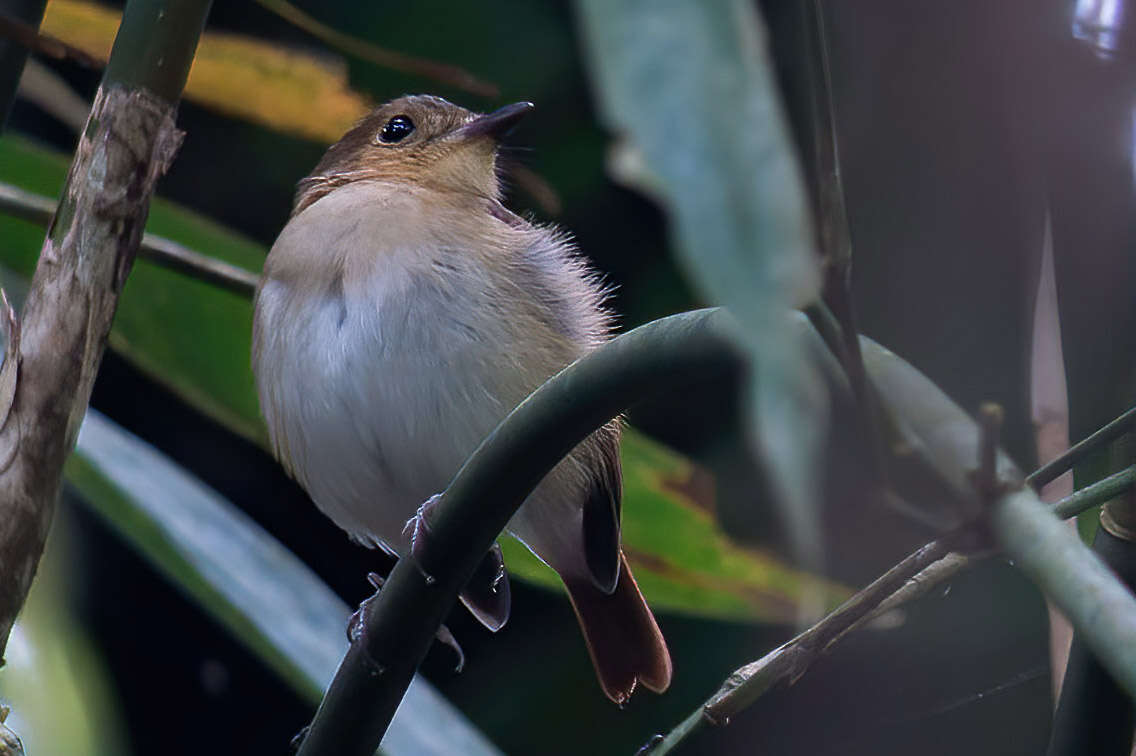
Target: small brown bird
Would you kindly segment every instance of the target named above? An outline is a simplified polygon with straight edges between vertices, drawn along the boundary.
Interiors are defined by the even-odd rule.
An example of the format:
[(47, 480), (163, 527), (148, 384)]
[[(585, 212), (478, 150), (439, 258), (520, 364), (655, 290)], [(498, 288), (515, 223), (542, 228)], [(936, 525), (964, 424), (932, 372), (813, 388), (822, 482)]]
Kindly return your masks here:
[[(482, 116), (434, 96), (402, 97), (376, 109), (329, 149), (312, 174), (300, 182), (291, 218), (270, 251), (256, 298), (252, 360), (262, 409), (277, 456), (323, 511), (355, 539), (396, 553), (407, 549), (406, 522), (429, 496), (444, 489), (466, 458), (508, 412), (550, 376), (608, 338), (609, 317), (603, 306), (604, 290), (563, 232), (525, 220), (503, 207), (496, 161), (500, 138), (533, 106), (521, 102)], [(509, 523), (508, 529), (560, 575), (566, 585), (604, 692), (617, 703), (625, 702), (639, 683), (660, 693), (670, 685), (671, 661), (665, 642), (620, 550), (620, 425), (613, 421), (583, 442), (545, 478)], [(462, 595), (463, 602), (491, 630), (499, 629), (508, 618), (509, 595), (496, 548)]]

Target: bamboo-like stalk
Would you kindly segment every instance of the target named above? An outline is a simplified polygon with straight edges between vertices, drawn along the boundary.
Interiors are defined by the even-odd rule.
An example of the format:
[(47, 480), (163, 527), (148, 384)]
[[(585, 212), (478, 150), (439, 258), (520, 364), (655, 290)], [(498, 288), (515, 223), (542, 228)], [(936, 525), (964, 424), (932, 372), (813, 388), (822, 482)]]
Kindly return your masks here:
[(742, 361), (727, 330), (731, 321), (721, 311), (705, 310), (663, 318), (621, 335), (561, 371), (516, 408), (481, 445), (460, 470), (430, 515), (428, 552), (418, 557), (407, 555), (400, 560), (377, 595), (365, 605), (362, 625), (324, 698), (299, 751), (299, 756), (369, 756), (377, 747), (413, 675), (459, 591), (525, 497), (563, 456), (601, 425), (650, 393), (677, 389), (740, 367)]
[(87, 404), (121, 291), (140, 244), (154, 186), (175, 155), (182, 136), (173, 125), (177, 105), (210, 5), (210, 0), (128, 0), (107, 68), (65, 183), (61, 201), (44, 244), (19, 325), (9, 320), (9, 347), (0, 378), (0, 655), (35, 574), (60, 488), (63, 463), (73, 447)]

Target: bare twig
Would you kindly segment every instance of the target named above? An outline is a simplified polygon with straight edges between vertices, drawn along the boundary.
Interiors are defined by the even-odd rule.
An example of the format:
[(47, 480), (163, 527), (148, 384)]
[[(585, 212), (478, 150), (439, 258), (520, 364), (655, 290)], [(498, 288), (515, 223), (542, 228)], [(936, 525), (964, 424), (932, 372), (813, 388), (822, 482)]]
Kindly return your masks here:
[(31, 51), (46, 57), (58, 60), (69, 59), (89, 68), (101, 68), (104, 63), (84, 51), (50, 35), (41, 32), (35, 27), (0, 13), (0, 38), (10, 39)]
[(500, 93), (497, 86), (476, 77), (460, 67), (385, 49), (335, 29), (317, 20), (286, 0), (255, 0), (258, 4), (332, 47), (341, 51), (384, 67), (404, 73), (422, 76), (453, 87), (484, 97), (496, 97)]
[(807, 0), (802, 4), (806, 60), (810, 80), (812, 136), (817, 185), (816, 194), (816, 221), (818, 240), (825, 266), (824, 300), (839, 325), (843, 348), (834, 352), (843, 365), (855, 398), (859, 423), (867, 445), (868, 459), (880, 489), (887, 488), (887, 464), (880, 420), (880, 408), (865, 370), (851, 288), (853, 258), (851, 238), (841, 174), (839, 146), (832, 92), (832, 82), (823, 9), (820, 0)]
[(32, 582), (50, 524), (66, 457), (72, 449), (102, 355), (119, 296), (139, 246), (153, 188), (177, 151), (181, 137), (174, 124), (175, 110), (209, 6), (208, 0), (172, 2), (129, 0), (103, 82), (94, 98), (89, 125), (81, 137), (63, 192), (63, 201), (50, 227), (24, 307), (18, 356), (19, 373), (10, 412), (0, 431), (0, 447), (15, 449), (10, 463), (0, 471), (0, 653)]
[(1053, 460), (1045, 464), (1026, 478), (1026, 482), (1037, 490), (1071, 469), (1082, 460), (1131, 430), (1136, 423), (1136, 407), (1133, 407), (1112, 421), (1078, 443)]
[[(713, 696), (662, 738), (655, 737), (642, 751), (655, 756), (670, 753), (693, 734), (707, 725), (725, 725), (730, 718), (754, 703), (767, 691), (783, 682), (794, 683), (814, 661), (830, 650), (848, 634), (883, 614), (925, 594), (992, 551), (965, 554), (952, 550), (961, 544), (968, 544), (975, 529), (984, 527), (985, 515), (979, 519), (923, 546), (908, 556), (819, 622), (760, 659), (744, 666), (732, 673)], [(1129, 468), (1083, 489), (1057, 503), (1051, 511), (1061, 517), (1071, 517), (1136, 486), (1136, 464)], [(1017, 496), (1019, 492), (1002, 497)]]
[[(139, 253), (144, 259), (245, 296), (251, 297), (257, 285), (258, 275), (244, 269), (202, 254), (168, 239), (145, 232), (142, 239)], [(0, 183), (0, 212), (44, 225), (49, 223), (55, 212), (55, 202), (47, 197), (30, 193), (8, 184)]]

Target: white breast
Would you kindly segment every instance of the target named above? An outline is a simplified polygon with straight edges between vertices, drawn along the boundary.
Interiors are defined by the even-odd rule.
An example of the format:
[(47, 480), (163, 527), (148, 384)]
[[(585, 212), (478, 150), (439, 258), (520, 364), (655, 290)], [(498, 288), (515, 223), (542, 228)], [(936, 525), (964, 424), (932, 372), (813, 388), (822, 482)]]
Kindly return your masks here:
[[(517, 344), (515, 333), (491, 304), (502, 296), (479, 268), (478, 259), (452, 242), (412, 231), (429, 226), (415, 216), (429, 210), (406, 194), (375, 202), (375, 192), (348, 185), (325, 196), (290, 222), (272, 249), (256, 305), (254, 364), (262, 410), (279, 456), (326, 514), (356, 538), (400, 548), (402, 528), (421, 502), (444, 488), (467, 455), (512, 407), (545, 378), (576, 355), (543, 356), (540, 346)], [(431, 266), (447, 265), (445, 277)]]

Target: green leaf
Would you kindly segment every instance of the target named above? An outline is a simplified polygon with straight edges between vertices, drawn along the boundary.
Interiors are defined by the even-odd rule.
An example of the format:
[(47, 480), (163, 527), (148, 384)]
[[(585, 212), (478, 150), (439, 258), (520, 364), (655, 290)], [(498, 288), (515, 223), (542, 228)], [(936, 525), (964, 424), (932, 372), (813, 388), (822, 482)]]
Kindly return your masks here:
[[(829, 600), (838, 599), (839, 590), (813, 581), (770, 556), (734, 545), (715, 527), (711, 492), (699, 497), (690, 494), (690, 481), (699, 474), (689, 462), (629, 431), (624, 442), (625, 505), (623, 511), (624, 542), (646, 597), (661, 607), (700, 615), (764, 621), (792, 621), (794, 604), (818, 587)], [(248, 300), (139, 259), (123, 294), (111, 336), (111, 347), (194, 406), (244, 436), (266, 445), (249, 363), (252, 308)], [(147, 230), (251, 270), (259, 269), (265, 254), (263, 248), (166, 201), (155, 200)], [(66, 161), (18, 137), (0, 137), (0, 180), (54, 197), (66, 171)], [(0, 261), (27, 275), (32, 271), (43, 238), (42, 228), (0, 215)], [(506, 545), (511, 567), (520, 578), (558, 587), (560, 583), (519, 544)]]
[(750, 350), (753, 375), (751, 394), (753, 424), (796, 546), (808, 564), (821, 559), (816, 510), (819, 453), (827, 407), (822, 384), (805, 357), (804, 346), (785, 321), (791, 308), (816, 299), (819, 280), (803, 186), (787, 133), (772, 70), (764, 45), (764, 28), (753, 3), (743, 0), (692, 3), (687, 0), (579, 0), (577, 5), (585, 33), (597, 97), (608, 126), (642, 154), (641, 166), (652, 194), (661, 198), (673, 222), (677, 248), (689, 277), (712, 302), (726, 305), (741, 321), (740, 339)]
[[(310, 702), (318, 703), (347, 648), (345, 628), (350, 609), (306, 565), (238, 509), (160, 453), (92, 409), (82, 425), (76, 450), (67, 463), (66, 476), (90, 506), (153, 564)], [(416, 678), (384, 741), (384, 751), (393, 754), (495, 754), (500, 753), (426, 681)]]
[[(266, 438), (260, 419), (249, 359), (253, 307), (247, 299), (140, 259), (135, 265), (122, 296), (110, 339), (111, 347), (194, 406), (240, 434), (263, 444)], [(267, 251), (260, 245), (169, 202), (156, 198), (152, 204), (147, 230), (246, 269), (259, 272)], [(56, 198), (69, 163), (64, 157), (9, 134), (0, 139), (0, 179), (30, 191)], [(1, 262), (27, 277), (33, 273), (43, 238), (43, 229), (32, 223), (0, 216)]]

